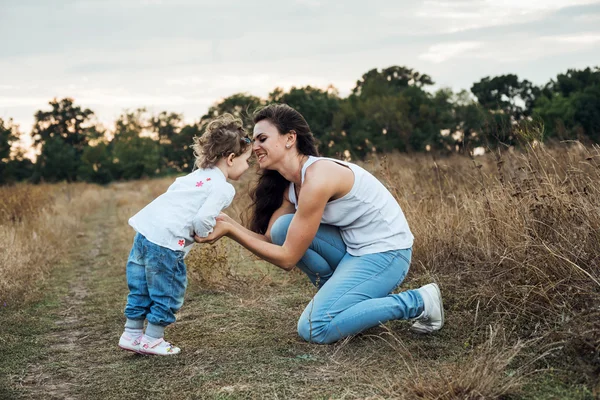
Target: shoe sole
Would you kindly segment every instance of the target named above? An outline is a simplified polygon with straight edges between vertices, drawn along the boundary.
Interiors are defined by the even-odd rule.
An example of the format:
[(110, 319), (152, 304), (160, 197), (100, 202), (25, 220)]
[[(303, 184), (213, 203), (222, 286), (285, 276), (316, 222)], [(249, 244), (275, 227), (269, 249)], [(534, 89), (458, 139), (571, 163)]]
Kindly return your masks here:
[(131, 348), (124, 347), (120, 345), (118, 345), (119, 348), (123, 350), (138, 354), (146, 354), (136, 350), (135, 350)]
[(174, 353), (162, 354), (146, 352), (142, 351), (140, 351), (136, 352), (143, 355), (156, 356), (171, 356), (179, 354), (181, 352)]
[(439, 330), (444, 326), (445, 322), (444, 308), (443, 304), (443, 300), (439, 286), (435, 283), (433, 283), (434, 286), (438, 294), (440, 300), (441, 316), (441, 324), (438, 330)]

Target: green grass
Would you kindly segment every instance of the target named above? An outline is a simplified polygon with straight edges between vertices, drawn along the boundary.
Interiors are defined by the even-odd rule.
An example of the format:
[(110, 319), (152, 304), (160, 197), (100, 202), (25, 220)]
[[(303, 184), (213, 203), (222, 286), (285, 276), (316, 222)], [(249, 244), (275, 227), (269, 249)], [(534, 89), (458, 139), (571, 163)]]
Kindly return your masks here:
[[(17, 398), (27, 391), (28, 386), (36, 384), (34, 377), (27, 373), (29, 364), (53, 358), (50, 346), (49, 336), (58, 330), (55, 322), (59, 317), (59, 312), (61, 303), (59, 299), (66, 294), (66, 288), (60, 284), (69, 280), (73, 270), (66, 266), (56, 270), (53, 278), (45, 283), (45, 289), (37, 300), (25, 306), (21, 304), (8, 304), (0, 309), (0, 347), (1, 351), (0, 362), (0, 399), (7, 399)], [(37, 378), (45, 378), (41, 376)]]

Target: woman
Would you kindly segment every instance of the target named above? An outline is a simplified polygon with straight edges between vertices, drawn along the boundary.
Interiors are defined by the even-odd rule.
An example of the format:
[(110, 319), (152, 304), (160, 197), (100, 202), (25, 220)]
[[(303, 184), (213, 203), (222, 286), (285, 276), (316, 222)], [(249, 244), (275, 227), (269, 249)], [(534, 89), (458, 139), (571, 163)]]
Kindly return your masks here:
[(253, 149), (263, 173), (253, 193), (253, 216), (248, 230), (224, 214), (220, 216), (213, 233), (206, 238), (195, 238), (200, 242), (213, 242), (224, 236), (230, 237), (258, 256), (288, 271), (298, 266), (318, 288), (318, 292), (305, 309), (298, 322), (298, 333), (305, 340), (316, 343), (331, 343), (393, 319), (417, 319), (412, 328), (415, 332), (428, 333), (441, 329), (445, 320), (439, 287), (433, 283), (417, 289), (395, 294), (390, 294), (404, 279), (409, 268), (412, 250), (413, 238), (401, 208), (386, 188), (369, 173), (357, 165), (336, 160), (319, 157), (310, 128), (301, 114), (287, 105), (272, 104), (258, 111), (254, 116)]

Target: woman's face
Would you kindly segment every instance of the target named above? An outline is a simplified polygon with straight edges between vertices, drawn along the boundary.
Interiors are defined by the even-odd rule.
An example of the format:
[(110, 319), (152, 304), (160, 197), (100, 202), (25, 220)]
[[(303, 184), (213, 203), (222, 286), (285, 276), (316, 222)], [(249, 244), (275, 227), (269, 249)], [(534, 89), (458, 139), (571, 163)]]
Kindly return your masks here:
[(267, 120), (262, 120), (255, 124), (253, 132), (253, 150), (257, 157), (257, 160), (261, 169), (273, 169), (283, 157), (285, 153), (289, 135), (281, 135), (275, 125)]

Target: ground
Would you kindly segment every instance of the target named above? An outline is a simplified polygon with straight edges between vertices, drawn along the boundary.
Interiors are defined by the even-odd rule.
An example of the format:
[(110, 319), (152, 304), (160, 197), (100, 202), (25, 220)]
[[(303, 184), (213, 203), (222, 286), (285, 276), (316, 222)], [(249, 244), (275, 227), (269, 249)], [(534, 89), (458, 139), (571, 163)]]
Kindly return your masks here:
[[(117, 201), (109, 200), (102, 203), (73, 236), (73, 244), (67, 258), (43, 284), (44, 293), (38, 301), (20, 307), (7, 305), (0, 312), (0, 348), (0, 398), (63, 399), (178, 399), (299, 398), (325, 399), (332, 398), (429, 398), (418, 390), (439, 372), (462, 368), (470, 375), (467, 363), (472, 350), (458, 327), (463, 318), (453, 318), (452, 298), (446, 303), (448, 323), (442, 331), (434, 335), (420, 336), (410, 333), (407, 322), (394, 321), (334, 345), (314, 345), (302, 341), (296, 333), (296, 321), (315, 290), (301, 273), (287, 273), (241, 252), (235, 244), (224, 240), (222, 246), (239, 262), (219, 278), (191, 278), (184, 305), (175, 324), (167, 329), (167, 339), (182, 348), (182, 353), (172, 357), (156, 357), (139, 355), (120, 350), (116, 345), (125, 321), (122, 312), (126, 298), (125, 263), (133, 235), (119, 215)], [(564, 387), (549, 374), (541, 374), (533, 386), (527, 384), (519, 389), (488, 392), (503, 398), (591, 398), (590, 392), (583, 389)], [(515, 372), (508, 367), (500, 370), (501, 379)], [(408, 279), (404, 289), (417, 283)]]

